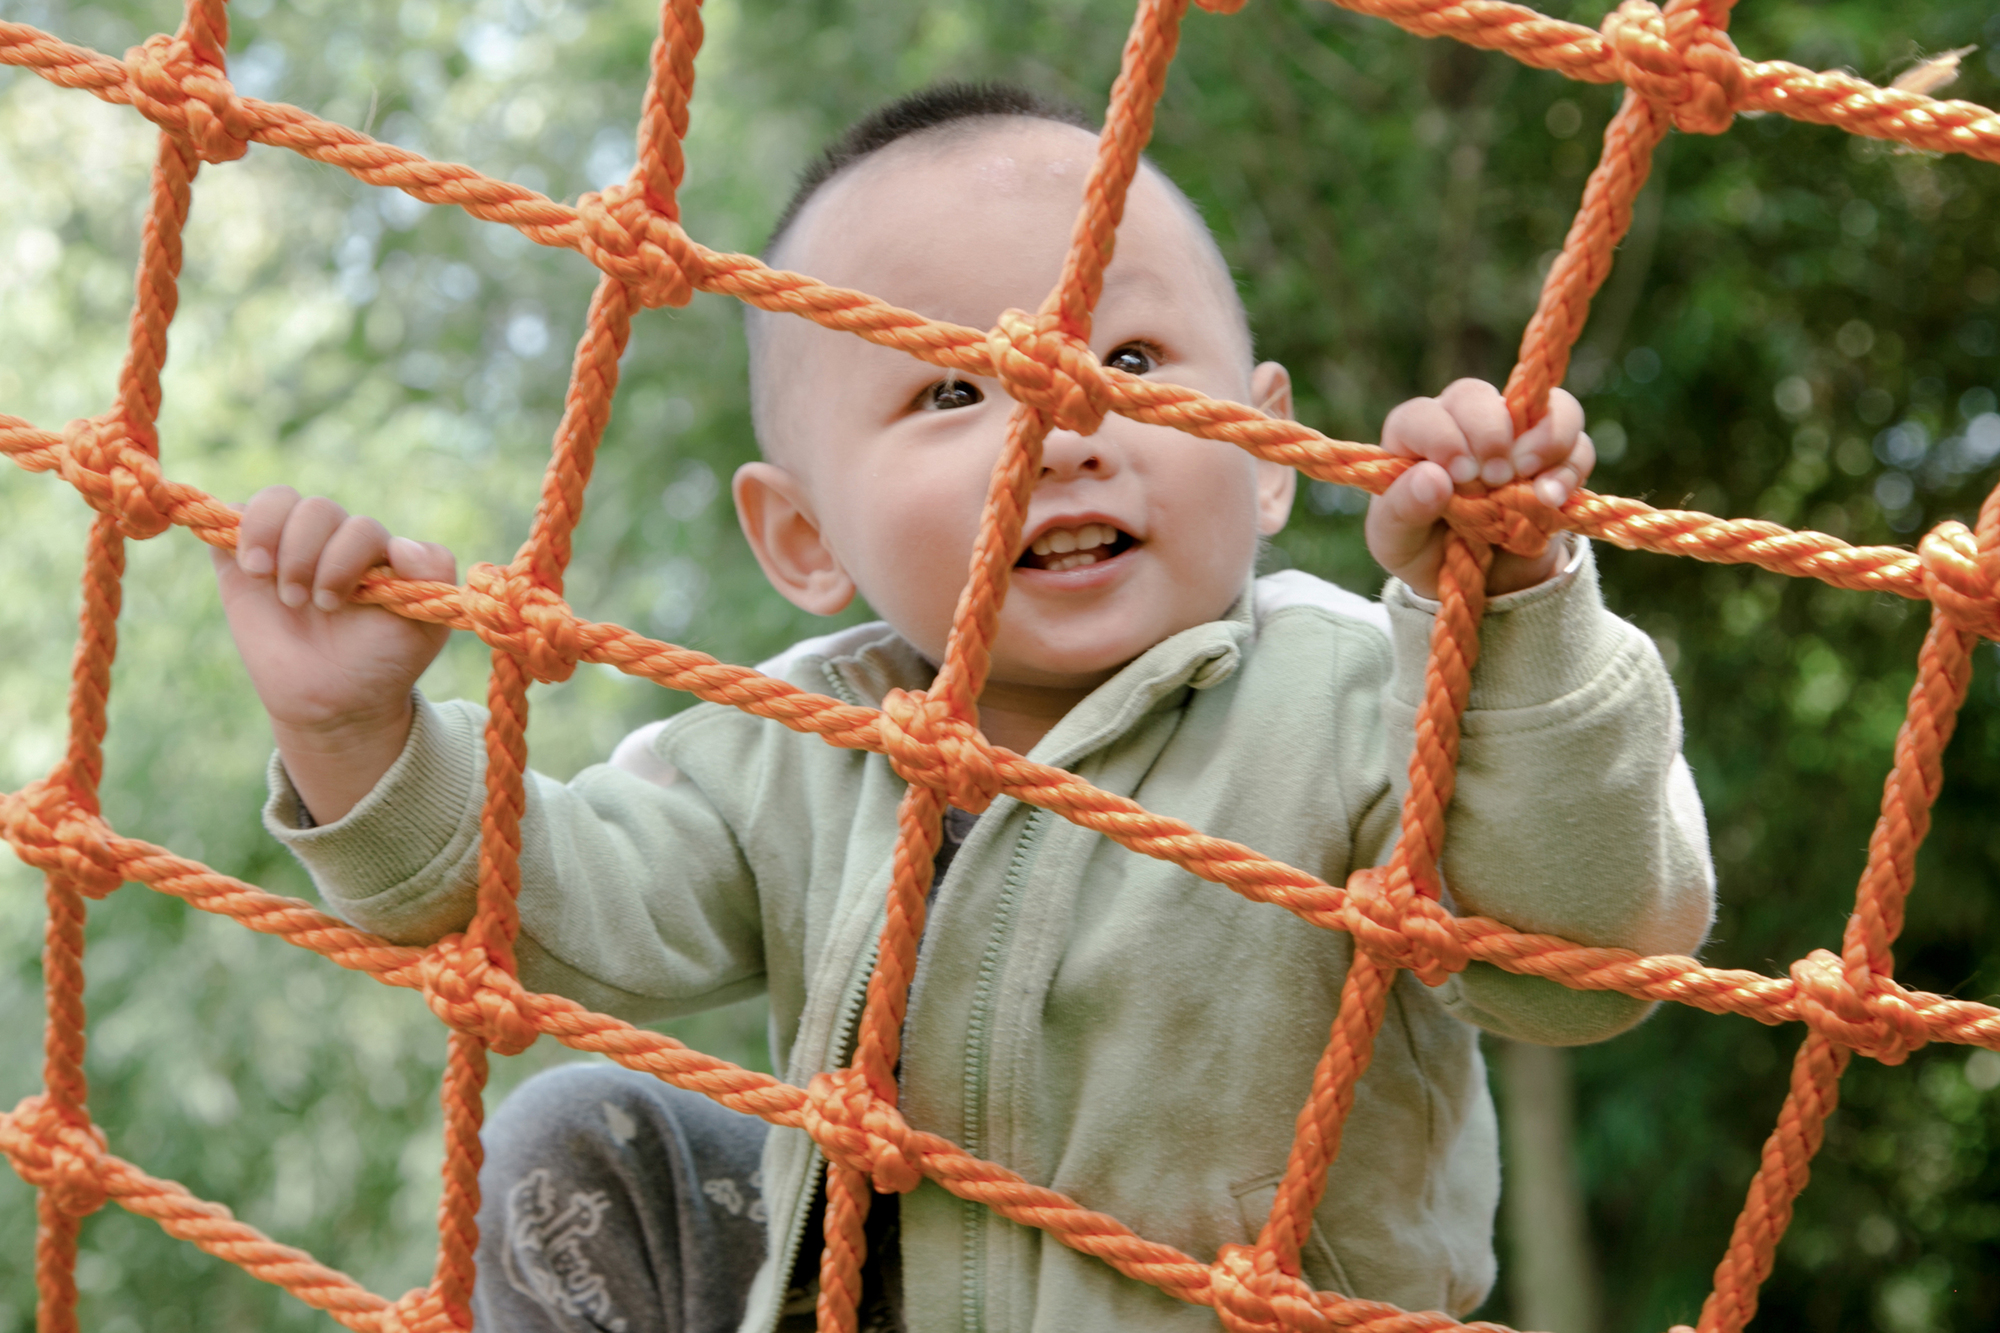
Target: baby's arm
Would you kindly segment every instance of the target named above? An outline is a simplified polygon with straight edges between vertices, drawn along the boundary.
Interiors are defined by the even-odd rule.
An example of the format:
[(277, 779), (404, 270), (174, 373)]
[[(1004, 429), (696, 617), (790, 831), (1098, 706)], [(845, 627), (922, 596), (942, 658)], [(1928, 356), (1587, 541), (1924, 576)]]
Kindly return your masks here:
[[(1498, 555), (1488, 578), (1489, 604), (1467, 712), (1442, 868), (1459, 914), (1491, 916), (1519, 929), (1650, 954), (1693, 952), (1713, 915), (1713, 878), (1699, 798), (1680, 750), (1680, 719), (1672, 685), (1647, 636), (1602, 607), (1590, 552), (1557, 540), (1541, 558)], [(1542, 422), (1516, 440), (1499, 391), (1479, 381), (1460, 380), (1437, 398), (1406, 402), (1384, 423), (1384, 448), (1420, 460), (1372, 504), (1368, 520), (1370, 550), (1400, 581), (1387, 592), (1396, 668), (1388, 705), (1393, 786), (1402, 799), (1447, 529), (1438, 521), (1451, 494), (1529, 477), (1543, 502), (1559, 506), (1588, 476), (1595, 458), (1575, 399), (1558, 389)], [(1556, 1044), (1601, 1040), (1639, 1020), (1649, 1006), (1613, 992), (1581, 992), (1477, 962), (1446, 984), (1442, 997), (1453, 1013), (1503, 1035)]]
[[(274, 776), (269, 828), (306, 864), (330, 908), (356, 925), (405, 943), (427, 943), (466, 925), (475, 903), (484, 755), (482, 710), (459, 702), (432, 707), (413, 686), (450, 631), (348, 600), (363, 574), (385, 562), (402, 577), (453, 581), (456, 561), (444, 547), (391, 537), (380, 523), (280, 486), (260, 492), (244, 508), (236, 556), (218, 553), (215, 566), (232, 634), (271, 722), (283, 772)], [(726, 1001), (763, 987), (757, 887), (726, 819), (695, 781), (664, 785), (600, 766), (567, 784), (529, 773), (521, 827), (522, 925), (518, 952), (523, 982), (641, 1022)]]
[[(1587, 946), (1626, 948), (1645, 955), (1694, 953), (1712, 918), (1714, 882), (1700, 800), (1680, 750), (1681, 722), (1672, 684), (1648, 636), (1602, 607), (1590, 553), (1584, 548), (1568, 576), (1494, 602), (1484, 620), (1441, 867), (1456, 914), (1494, 918), (1522, 932), (1557, 935)], [(1445, 985), (1440, 996), (1452, 1013), (1502, 1035), (1551, 1045), (1603, 1040), (1637, 1022), (1651, 1006), (1613, 991), (1572, 991), (1557, 983), (1476, 962)], [(1407, 796), (1406, 776), (1432, 615), (1404, 589), (1389, 593), (1396, 681), (1385, 713), (1391, 725), (1390, 770), (1397, 796)]]
[[(727, 745), (750, 728), (716, 728), (714, 719), (680, 714), (675, 731), (710, 724), (692, 774), (663, 785), (656, 778), (665, 761), (653, 756), (654, 781), (619, 767), (593, 765), (566, 783), (530, 771), (520, 825), (519, 976), (528, 989), (557, 993), (633, 1022), (648, 1022), (740, 998), (765, 988), (761, 875), (792, 884), (806, 878), (792, 861), (774, 869), (768, 852), (754, 870), (739, 837), (743, 811), (730, 784), (714, 782), (715, 768), (761, 769), (757, 748)], [(306, 865), (329, 909), (355, 925), (400, 943), (425, 944), (465, 927), (475, 909), (485, 777), (484, 710), (461, 700), (434, 705), (417, 696), (408, 740), (389, 771), (339, 822), (298, 828), (294, 792), (275, 774), (266, 827)]]
[(403, 578), (455, 581), (455, 559), (443, 546), (390, 537), (383, 525), (320, 497), (301, 499), (296, 490), (282, 486), (263, 489), (243, 507), (236, 553), (214, 552), (219, 587), (233, 638), (267, 714), (284, 767), (314, 823), (337, 822), (371, 790), (397, 759), (411, 730), (412, 687), (448, 639), (448, 628), (407, 619), (378, 606), (349, 603), (349, 597), (366, 571), (386, 562)]

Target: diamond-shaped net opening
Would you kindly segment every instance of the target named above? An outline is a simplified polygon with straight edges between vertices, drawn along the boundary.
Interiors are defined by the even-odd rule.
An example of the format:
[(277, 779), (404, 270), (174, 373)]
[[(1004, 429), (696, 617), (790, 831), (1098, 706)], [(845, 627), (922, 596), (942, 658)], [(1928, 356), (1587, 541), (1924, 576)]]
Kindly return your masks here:
[[(986, 742), (972, 720), (1045, 434), (1055, 427), (1091, 432), (1109, 412), (1227, 442), (1320, 479), (1380, 493), (1410, 461), (1100, 364), (1088, 349), (1091, 315), (1188, 0), (1140, 0), (1061, 280), (1037, 312), (1009, 311), (991, 331), (955, 326), (697, 243), (679, 227), (676, 199), (701, 26), (698, 0), (664, 0), (630, 179), (569, 206), (461, 166), (434, 162), (286, 105), (238, 96), (227, 78), (224, 0), (187, 0), (183, 25), (114, 59), (21, 24), (0, 23), (0, 61), (135, 108), (160, 127), (128, 352), (111, 407), (54, 431), (0, 415), (0, 449), (26, 470), (58, 472), (98, 511), (88, 539), (65, 757), (48, 776), (0, 797), (0, 832), (48, 881), (46, 1087), (0, 1118), (0, 1148), (38, 1191), (40, 1328), (75, 1329), (74, 1263), (80, 1219), (111, 1200), (355, 1327), (382, 1333), (469, 1328), (481, 1097), (489, 1049), (513, 1054), (543, 1034), (812, 1136), (829, 1160), (819, 1325), (853, 1330), (868, 1191), (907, 1191), (924, 1178), (1217, 1314), (1230, 1330), (1453, 1329), (1470, 1325), (1307, 1287), (1298, 1258), (1398, 969), (1434, 984), (1474, 960), (1570, 985), (1807, 1026), (1786, 1097), (1699, 1320), (1704, 1333), (1747, 1323), (1853, 1053), (1893, 1064), (1932, 1040), (2000, 1049), (2000, 1010), (1899, 986), (1891, 953), (1978, 638), (2000, 638), (2000, 491), (1986, 501), (1974, 530), (1946, 521), (1909, 552), (1581, 491), (1554, 511), (1521, 482), (1457, 499), (1395, 859), (1336, 886)], [(214, 547), (234, 549), (237, 516), (213, 497), (165, 476), (155, 426), (191, 185), (201, 166), (240, 158), (254, 140), (580, 252), (600, 270), (530, 536), (510, 564), (474, 566), (462, 587), (370, 574), (357, 598), (476, 634), (493, 648), (477, 916), (466, 931), (423, 949), (398, 946), (107, 826), (96, 800), (125, 543), (181, 526)], [(1841, 951), (1815, 950), (1779, 977), (1572, 943), (1445, 911), (1436, 875), (1489, 564), (1498, 549), (1533, 555), (1561, 528), (1632, 548), (1738, 564), (1932, 603), (1931, 622)], [(1355, 941), (1335, 1023), (1262, 1235), (1203, 1262), (907, 1124), (898, 1113), (894, 1067), (944, 806), (978, 810), (1003, 792)], [(685, 302), (699, 289), (809, 319), (969, 375), (997, 377), (1016, 399), (945, 660), (931, 689), (859, 708), (569, 610), (561, 595), (571, 539), (636, 312)], [(566, 678), (579, 661), (601, 663), (846, 746), (882, 753), (907, 782), (887, 914), (852, 1065), (798, 1088), (519, 984), (513, 960), (528, 683)], [(82, 953), (85, 906), (130, 880), (423, 994), (449, 1031), (440, 1253), (432, 1283), (392, 1301), (113, 1154), (86, 1110)], [(1341, 0), (1423, 36), (1449, 36), (1585, 82), (1628, 87), (1561, 253), (1550, 270), (1505, 393), (1517, 430), (1542, 417), (1666, 131), (1720, 134), (1742, 110), (1781, 114), (1923, 149), (2000, 162), (2000, 118), (1983, 107), (1739, 55), (1726, 33), (1731, 0), (1627, 0), (1594, 31), (1514, 4), (1441, 0)], [(1243, 0), (1198, 0), (1229, 13)]]

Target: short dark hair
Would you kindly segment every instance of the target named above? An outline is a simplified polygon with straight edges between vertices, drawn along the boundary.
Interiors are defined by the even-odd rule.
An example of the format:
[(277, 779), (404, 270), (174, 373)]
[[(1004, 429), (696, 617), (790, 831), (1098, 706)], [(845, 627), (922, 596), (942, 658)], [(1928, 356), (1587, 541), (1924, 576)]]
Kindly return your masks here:
[(771, 233), (764, 252), (769, 256), (813, 196), (835, 176), (901, 139), (961, 121), (992, 117), (1043, 119), (1095, 132), (1098, 126), (1076, 105), (1005, 82), (947, 82), (914, 92), (885, 105), (848, 128), (805, 169)]

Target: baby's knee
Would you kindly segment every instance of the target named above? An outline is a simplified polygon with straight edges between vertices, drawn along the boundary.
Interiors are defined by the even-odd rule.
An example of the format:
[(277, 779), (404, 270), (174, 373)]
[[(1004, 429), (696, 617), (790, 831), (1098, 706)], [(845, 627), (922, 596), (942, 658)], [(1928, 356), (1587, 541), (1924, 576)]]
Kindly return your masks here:
[[(489, 1117), (482, 1134), (489, 1155), (505, 1155), (510, 1148), (555, 1140), (581, 1145), (610, 1132), (620, 1115), (630, 1119), (630, 1104), (638, 1093), (626, 1083), (637, 1076), (617, 1067), (586, 1064), (558, 1066), (532, 1076), (504, 1098)], [(606, 1107), (617, 1108), (607, 1124)]]
[(672, 1086), (651, 1076), (613, 1065), (577, 1063), (554, 1067), (530, 1077), (504, 1099), (489, 1119), (482, 1135), (489, 1160), (513, 1157), (628, 1158), (631, 1154), (706, 1157), (753, 1161), (760, 1153), (766, 1128), (761, 1121), (724, 1108), (703, 1095)]
[[(502, 1102), (486, 1125), (477, 1310), (479, 1326), (550, 1333), (621, 1327), (632, 1333), (666, 1333), (666, 1329), (733, 1330), (765, 1245), (757, 1166), (765, 1131), (763, 1123), (646, 1075), (604, 1064), (580, 1063), (550, 1069), (527, 1080)], [(691, 1322), (660, 1322), (661, 1312), (700, 1311)]]

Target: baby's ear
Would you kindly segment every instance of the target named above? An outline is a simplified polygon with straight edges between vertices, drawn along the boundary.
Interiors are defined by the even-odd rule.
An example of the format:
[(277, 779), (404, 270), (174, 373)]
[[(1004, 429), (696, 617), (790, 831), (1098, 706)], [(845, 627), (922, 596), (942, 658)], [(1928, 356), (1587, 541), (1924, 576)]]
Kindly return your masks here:
[(1251, 403), (1268, 416), (1285, 419), (1293, 419), (1292, 383), (1288, 370), (1282, 364), (1272, 361), (1259, 363), (1254, 369), (1251, 378)]
[(744, 464), (734, 475), (732, 488), (740, 526), (769, 582), (787, 599), (804, 610), (819, 615), (833, 615), (845, 608), (855, 596), (856, 586), (825, 541), (804, 488), (795, 474), (774, 464), (762, 461)]
[[(1263, 537), (1270, 537), (1282, 530), (1288, 521), (1299, 475), (1290, 466), (1256, 459), (1257, 483), (1258, 530)], [(1277, 362), (1267, 361), (1255, 366), (1251, 377), (1252, 403), (1268, 416), (1291, 420), (1293, 407), (1290, 375), (1286, 368)]]

